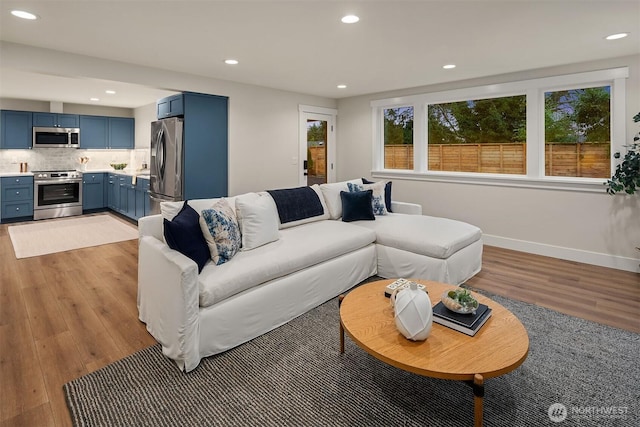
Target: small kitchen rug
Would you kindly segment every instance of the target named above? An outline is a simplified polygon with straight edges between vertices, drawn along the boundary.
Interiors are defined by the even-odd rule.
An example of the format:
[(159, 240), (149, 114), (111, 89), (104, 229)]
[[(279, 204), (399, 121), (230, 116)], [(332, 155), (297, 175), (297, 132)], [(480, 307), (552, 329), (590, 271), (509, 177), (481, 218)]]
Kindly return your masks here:
[(87, 216), (40, 221), (23, 225), (9, 226), (8, 230), (15, 254), (18, 259), (106, 244), (129, 240), (138, 239), (138, 231), (136, 227), (123, 222), (107, 214)]

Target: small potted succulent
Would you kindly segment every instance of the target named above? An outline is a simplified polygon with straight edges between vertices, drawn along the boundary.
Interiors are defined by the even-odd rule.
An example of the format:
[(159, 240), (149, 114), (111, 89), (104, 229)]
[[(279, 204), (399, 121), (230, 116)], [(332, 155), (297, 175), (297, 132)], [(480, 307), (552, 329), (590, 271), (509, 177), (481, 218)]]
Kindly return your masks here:
[[(623, 191), (628, 194), (635, 194), (636, 191), (640, 191), (640, 133), (635, 135), (631, 144), (626, 145), (627, 151), (621, 163), (617, 165), (615, 172), (611, 179), (605, 183), (607, 193), (613, 195), (618, 192)], [(633, 117), (634, 122), (640, 122), (640, 112)], [(614, 158), (619, 159), (621, 156), (620, 152), (615, 152)]]

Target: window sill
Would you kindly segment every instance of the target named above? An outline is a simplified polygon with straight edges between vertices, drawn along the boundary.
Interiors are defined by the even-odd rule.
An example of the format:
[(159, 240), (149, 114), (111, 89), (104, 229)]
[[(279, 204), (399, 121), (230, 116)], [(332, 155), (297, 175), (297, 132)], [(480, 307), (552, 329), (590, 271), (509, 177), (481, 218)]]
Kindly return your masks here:
[(498, 176), (490, 174), (476, 174), (470, 175), (466, 173), (452, 172), (420, 172), (396, 170), (371, 170), (372, 178), (377, 178), (450, 183), (477, 185), (496, 186), (553, 190), (586, 192), (606, 194), (605, 183), (607, 179), (591, 178), (553, 177), (536, 178), (516, 175), (504, 175)]

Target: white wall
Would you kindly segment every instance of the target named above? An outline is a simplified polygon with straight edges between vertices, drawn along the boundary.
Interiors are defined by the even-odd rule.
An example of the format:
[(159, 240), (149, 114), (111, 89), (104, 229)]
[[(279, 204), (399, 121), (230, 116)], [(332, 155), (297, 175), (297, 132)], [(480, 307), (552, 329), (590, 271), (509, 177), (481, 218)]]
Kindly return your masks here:
[[(298, 164), (292, 164), (292, 158), (298, 159), (298, 104), (336, 108), (336, 100), (226, 81), (199, 76), (156, 69), (5, 42), (1, 42), (3, 66), (30, 71), (124, 82), (173, 91), (191, 91), (225, 96), (229, 96), (229, 195), (250, 191), (297, 186), (299, 181)], [(136, 125), (136, 144), (144, 144), (147, 137), (144, 120), (152, 121), (148, 112), (148, 105), (135, 109)]]
[(135, 130), (135, 146), (136, 150), (149, 149), (151, 140), (151, 128), (150, 123), (157, 120), (156, 111), (156, 104), (153, 103), (134, 109), (134, 116), (136, 125)]
[[(640, 245), (640, 195), (631, 196), (621, 195), (611, 197), (603, 191), (598, 193), (584, 193), (572, 191), (534, 189), (393, 179), (393, 195), (395, 200), (409, 201), (421, 204), (425, 214), (463, 220), (479, 226), (485, 234), (485, 242), (494, 245), (639, 272), (639, 252), (633, 248)], [(640, 56), (635, 56), (510, 74), (343, 99), (338, 101), (339, 118), (338, 133), (338, 180), (362, 176), (371, 177), (373, 142), (371, 100), (543, 77), (624, 66), (629, 66), (630, 76), (627, 82), (627, 142), (640, 128), (630, 118), (640, 111)]]

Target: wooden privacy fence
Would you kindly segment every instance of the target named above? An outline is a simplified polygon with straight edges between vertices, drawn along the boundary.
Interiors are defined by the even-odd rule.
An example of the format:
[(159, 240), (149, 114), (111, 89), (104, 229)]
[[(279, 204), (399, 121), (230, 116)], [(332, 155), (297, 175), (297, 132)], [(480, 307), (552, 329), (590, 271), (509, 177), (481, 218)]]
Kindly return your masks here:
[(320, 176), (324, 177), (326, 173), (326, 146), (316, 146), (308, 148), (308, 176)]
[[(483, 143), (479, 144), (429, 144), (429, 170), (509, 174), (526, 174), (526, 145), (522, 143)], [(552, 142), (545, 145), (545, 176), (562, 176), (608, 178), (610, 174), (610, 143), (556, 143)], [(413, 145), (385, 145), (385, 169), (413, 169)]]

